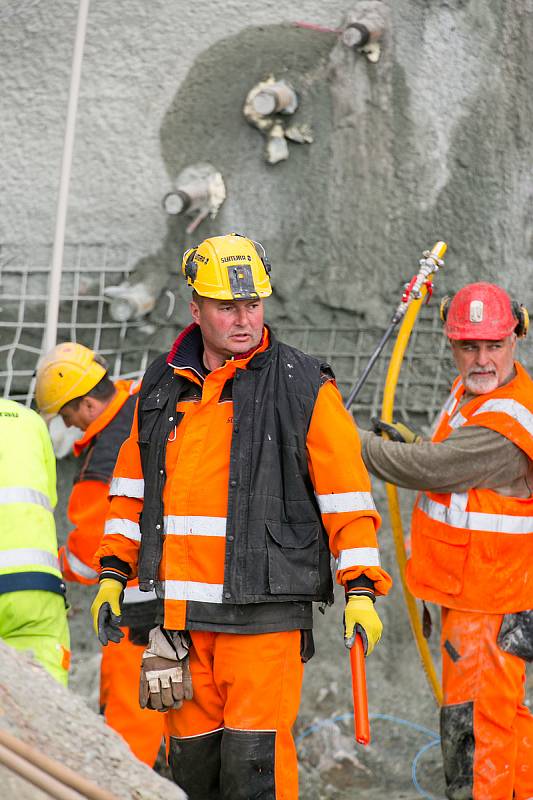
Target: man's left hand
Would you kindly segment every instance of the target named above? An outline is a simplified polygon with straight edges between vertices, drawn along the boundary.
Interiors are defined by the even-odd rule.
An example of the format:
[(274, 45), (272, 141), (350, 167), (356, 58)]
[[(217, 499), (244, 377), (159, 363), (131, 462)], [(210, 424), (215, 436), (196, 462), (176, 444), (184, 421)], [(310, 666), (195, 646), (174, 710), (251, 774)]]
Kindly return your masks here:
[(141, 707), (161, 711), (180, 708), (185, 699), (191, 699), (193, 695), (192, 682), (189, 667), (188, 647), (190, 641), (185, 633), (165, 630), (158, 626), (150, 631), (149, 638), (149, 643), (142, 656), (139, 702)]
[(412, 444), (422, 441), (422, 437), (417, 433), (401, 422), (396, 422), (388, 423), (376, 417), (371, 417), (372, 429), (376, 434), (380, 435), (384, 432), (393, 441)]
[(344, 614), (344, 626), (345, 632), (344, 637), (345, 645), (349, 650), (353, 646), (356, 634), (360, 633), (363, 640), (365, 655), (369, 655), (380, 640), (383, 628), (380, 618), (375, 610), (373, 601), (367, 595), (352, 595), (347, 597), (347, 603)]

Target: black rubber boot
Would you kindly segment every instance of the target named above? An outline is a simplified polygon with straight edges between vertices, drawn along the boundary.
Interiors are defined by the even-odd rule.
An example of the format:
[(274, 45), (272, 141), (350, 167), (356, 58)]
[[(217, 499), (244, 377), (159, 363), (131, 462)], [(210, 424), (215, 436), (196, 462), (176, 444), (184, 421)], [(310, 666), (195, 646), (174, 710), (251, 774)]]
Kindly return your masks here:
[(461, 704), (442, 706), (440, 715), (441, 746), (446, 783), (446, 797), (450, 800), (471, 800), (473, 788), (473, 766), (475, 742), (473, 727), (473, 702), (467, 702)]
[(170, 737), (169, 762), (174, 782), (178, 784), (186, 793), (189, 800), (221, 800), (220, 783), (222, 729), (202, 735), (186, 738)]
[(225, 729), (223, 735), (221, 750), (221, 800), (275, 800), (275, 732), (262, 732)]

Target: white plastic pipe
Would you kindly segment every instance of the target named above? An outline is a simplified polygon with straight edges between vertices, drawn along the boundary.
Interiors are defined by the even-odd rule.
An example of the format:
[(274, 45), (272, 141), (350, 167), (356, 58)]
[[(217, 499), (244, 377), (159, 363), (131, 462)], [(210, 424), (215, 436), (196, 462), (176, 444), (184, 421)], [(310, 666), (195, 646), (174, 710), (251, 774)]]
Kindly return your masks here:
[(79, 5), (77, 26), (72, 65), (68, 107), (61, 170), (56, 222), (48, 295), (49, 297), (43, 346), (43, 352), (46, 352), (55, 346), (57, 338), (57, 329), (62, 268), (64, 251), (64, 243), (71, 169), (78, 98), (89, 5), (89, 0), (80, 0)]

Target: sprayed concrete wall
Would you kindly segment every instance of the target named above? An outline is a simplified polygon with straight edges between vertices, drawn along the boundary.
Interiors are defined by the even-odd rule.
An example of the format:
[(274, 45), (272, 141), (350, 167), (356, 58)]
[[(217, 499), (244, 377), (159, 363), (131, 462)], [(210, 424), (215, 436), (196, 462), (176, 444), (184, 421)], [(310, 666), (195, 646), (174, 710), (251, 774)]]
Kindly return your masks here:
[[(263, 241), (274, 265), (275, 295), (270, 304), (270, 318), (316, 321), (376, 320), (387, 314), (402, 279), (409, 275), (421, 251), (440, 237), (449, 242), (448, 266), (438, 285), (443, 292), (471, 279), (497, 280), (525, 300), (532, 300), (530, 276), (532, 248), (533, 0), (400, 0), (378, 3), (386, 20), (382, 55), (377, 65), (342, 44), (336, 35), (291, 27), (290, 21), (302, 20), (336, 28), (365, 3), (307, 1), (252, 4), (239, 0), (223, 3), (91, 1), (79, 109), (67, 229), (68, 241), (128, 243), (138, 256), (138, 272), (157, 288), (176, 286), (177, 261), (183, 249), (207, 235), (236, 229)], [(0, 58), (3, 105), (0, 217), (0, 242), (46, 243), (52, 241), (69, 76), (77, 10), (75, 0), (23, 1), (0, 0)], [(244, 97), (253, 84), (271, 74), (292, 81), (302, 101), (294, 118), (313, 127), (314, 144), (290, 146), (289, 160), (271, 167), (263, 161), (261, 133), (246, 124), (241, 112)], [(183, 166), (206, 159), (215, 165), (225, 177), (228, 196), (216, 220), (206, 220), (192, 235), (185, 234), (186, 219), (166, 216), (160, 201)], [(183, 303), (176, 313), (186, 318)]]

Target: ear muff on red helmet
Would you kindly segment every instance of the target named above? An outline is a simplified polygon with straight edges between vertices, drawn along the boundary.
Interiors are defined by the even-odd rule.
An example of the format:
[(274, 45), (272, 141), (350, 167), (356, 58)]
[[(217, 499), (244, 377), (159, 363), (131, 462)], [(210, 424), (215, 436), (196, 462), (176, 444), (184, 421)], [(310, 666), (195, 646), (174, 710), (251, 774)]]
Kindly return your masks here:
[(439, 316), (442, 323), (444, 324), (446, 321), (448, 310), (451, 300), (451, 295), (445, 295), (442, 299), (440, 303), (439, 310)]
[(518, 322), (514, 332), (518, 338), (525, 338), (527, 335), (529, 327), (529, 314), (526, 307), (513, 299), (512, 304), (512, 311)]
[[(511, 306), (513, 315), (517, 321), (517, 324), (514, 330), (514, 332), (518, 338), (526, 338), (529, 328), (529, 313), (527, 308), (522, 304), (515, 300), (511, 300)], [(440, 302), (439, 311), (439, 316), (443, 324), (446, 322), (448, 312), (453, 296), (445, 295)]]

